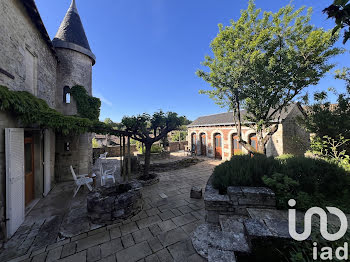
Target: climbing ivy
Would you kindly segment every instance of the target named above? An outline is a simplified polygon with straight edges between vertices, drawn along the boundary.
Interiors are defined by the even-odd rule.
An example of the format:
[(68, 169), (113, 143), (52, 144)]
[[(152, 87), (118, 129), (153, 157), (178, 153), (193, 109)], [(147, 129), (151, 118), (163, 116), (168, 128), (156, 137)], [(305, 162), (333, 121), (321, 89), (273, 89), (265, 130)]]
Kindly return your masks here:
[[(113, 129), (108, 125), (97, 120), (95, 115), (91, 119), (75, 116), (66, 116), (59, 112), (49, 107), (46, 102), (25, 91), (11, 91), (6, 87), (0, 85), (0, 110), (9, 112), (15, 115), (21, 123), (21, 126), (28, 127), (32, 127), (49, 128), (66, 135), (69, 134), (80, 134), (88, 132), (94, 132), (104, 134), (109, 133), (114, 134), (118, 134), (119, 131)], [(91, 110), (89, 114), (91, 116), (93, 115)]]
[(100, 115), (100, 112), (101, 102), (99, 98), (96, 98), (89, 95), (84, 87), (77, 85), (78, 86), (73, 86), (71, 89), (71, 94), (74, 99), (75, 100), (77, 105), (77, 109), (79, 116), (90, 119), (91, 120), (98, 120)]

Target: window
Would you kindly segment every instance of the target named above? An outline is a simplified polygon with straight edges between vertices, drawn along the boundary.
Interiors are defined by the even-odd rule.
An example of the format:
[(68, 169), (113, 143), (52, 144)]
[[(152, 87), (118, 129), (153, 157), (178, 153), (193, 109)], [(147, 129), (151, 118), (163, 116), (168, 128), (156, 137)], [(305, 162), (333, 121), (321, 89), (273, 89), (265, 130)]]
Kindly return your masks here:
[(69, 104), (71, 103), (71, 99), (70, 88), (67, 86), (66, 85), (63, 89), (63, 101), (65, 104)]
[(37, 93), (36, 78), (36, 71), (37, 73), (36, 66), (36, 59), (35, 55), (32, 52), (31, 53), (27, 47), (25, 50), (25, 68), (26, 72), (25, 77), (25, 84), (26, 90), (34, 95), (38, 94)]

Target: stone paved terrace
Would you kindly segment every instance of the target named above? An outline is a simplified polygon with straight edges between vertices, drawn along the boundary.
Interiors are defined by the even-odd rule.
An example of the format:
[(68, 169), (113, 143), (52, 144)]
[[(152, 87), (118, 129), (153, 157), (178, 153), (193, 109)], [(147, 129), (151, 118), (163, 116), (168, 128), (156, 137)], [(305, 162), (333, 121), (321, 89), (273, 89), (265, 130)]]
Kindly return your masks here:
[[(116, 261), (120, 262), (145, 261), (204, 261), (194, 250), (191, 242), (190, 235), (195, 228), (204, 221), (204, 201), (190, 198), (190, 190), (193, 185), (204, 187), (214, 167), (221, 162), (207, 159), (205, 161), (185, 169), (161, 173), (159, 183), (143, 189), (144, 203), (144, 210), (134, 217), (125, 221), (121, 224), (116, 224), (105, 227), (101, 227), (60, 241), (52, 241), (49, 234), (38, 239), (31, 239), (31, 243), (26, 243), (23, 239), (21, 244), (11, 247), (15, 252), (20, 246), (27, 245), (29, 252), (11, 261), (19, 261), (43, 262), (56, 261), (73, 262), (86, 261), (90, 262), (97, 261)], [(38, 231), (40, 227), (46, 224), (38, 220), (30, 230)], [(45, 242), (50, 245), (40, 247), (34, 244), (39, 242)], [(5, 257), (0, 255), (0, 262), (10, 261)], [(42, 205), (43, 210), (51, 207)]]

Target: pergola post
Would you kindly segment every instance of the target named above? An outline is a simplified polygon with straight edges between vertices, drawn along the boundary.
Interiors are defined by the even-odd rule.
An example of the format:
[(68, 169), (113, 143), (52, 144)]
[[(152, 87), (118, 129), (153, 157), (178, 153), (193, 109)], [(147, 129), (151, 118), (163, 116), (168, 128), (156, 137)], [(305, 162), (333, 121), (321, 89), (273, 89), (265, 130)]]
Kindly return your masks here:
[(131, 140), (130, 142), (131, 138), (129, 136), (128, 139), (128, 146), (127, 144), (128, 148), (128, 180), (130, 180), (131, 174)]
[(125, 182), (126, 180), (126, 172), (127, 170), (126, 171), (125, 156), (126, 152), (125, 147), (126, 143), (125, 138), (125, 136), (123, 136), (123, 177)]
[(120, 134), (119, 138), (120, 154), (120, 174), (121, 178), (123, 174), (123, 164), (122, 151), (123, 153), (122, 148), (122, 137)]

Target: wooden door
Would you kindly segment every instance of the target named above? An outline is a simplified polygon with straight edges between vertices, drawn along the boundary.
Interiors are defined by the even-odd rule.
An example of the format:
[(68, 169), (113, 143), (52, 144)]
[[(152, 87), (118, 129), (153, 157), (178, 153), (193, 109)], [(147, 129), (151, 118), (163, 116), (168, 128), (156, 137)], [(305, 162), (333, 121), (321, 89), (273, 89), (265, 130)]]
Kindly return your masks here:
[(31, 137), (26, 137), (24, 143), (25, 143), (24, 147), (25, 167), (25, 205), (28, 205), (34, 198), (34, 149), (33, 138)]
[(250, 145), (256, 150), (258, 150), (258, 143), (256, 135), (252, 135), (250, 138)]
[(192, 146), (191, 151), (195, 153), (197, 153), (197, 145), (196, 134), (192, 134), (192, 142), (191, 140), (192, 144), (191, 142)]
[(214, 138), (215, 142), (215, 158), (218, 159), (222, 159), (222, 138), (220, 134), (216, 134)]
[(203, 132), (200, 136), (201, 148), (201, 155), (206, 156), (206, 136)]
[(240, 153), (242, 153), (242, 146), (239, 142), (238, 143), (239, 139), (237, 135), (233, 135), (232, 140), (232, 155), (242, 154)]

